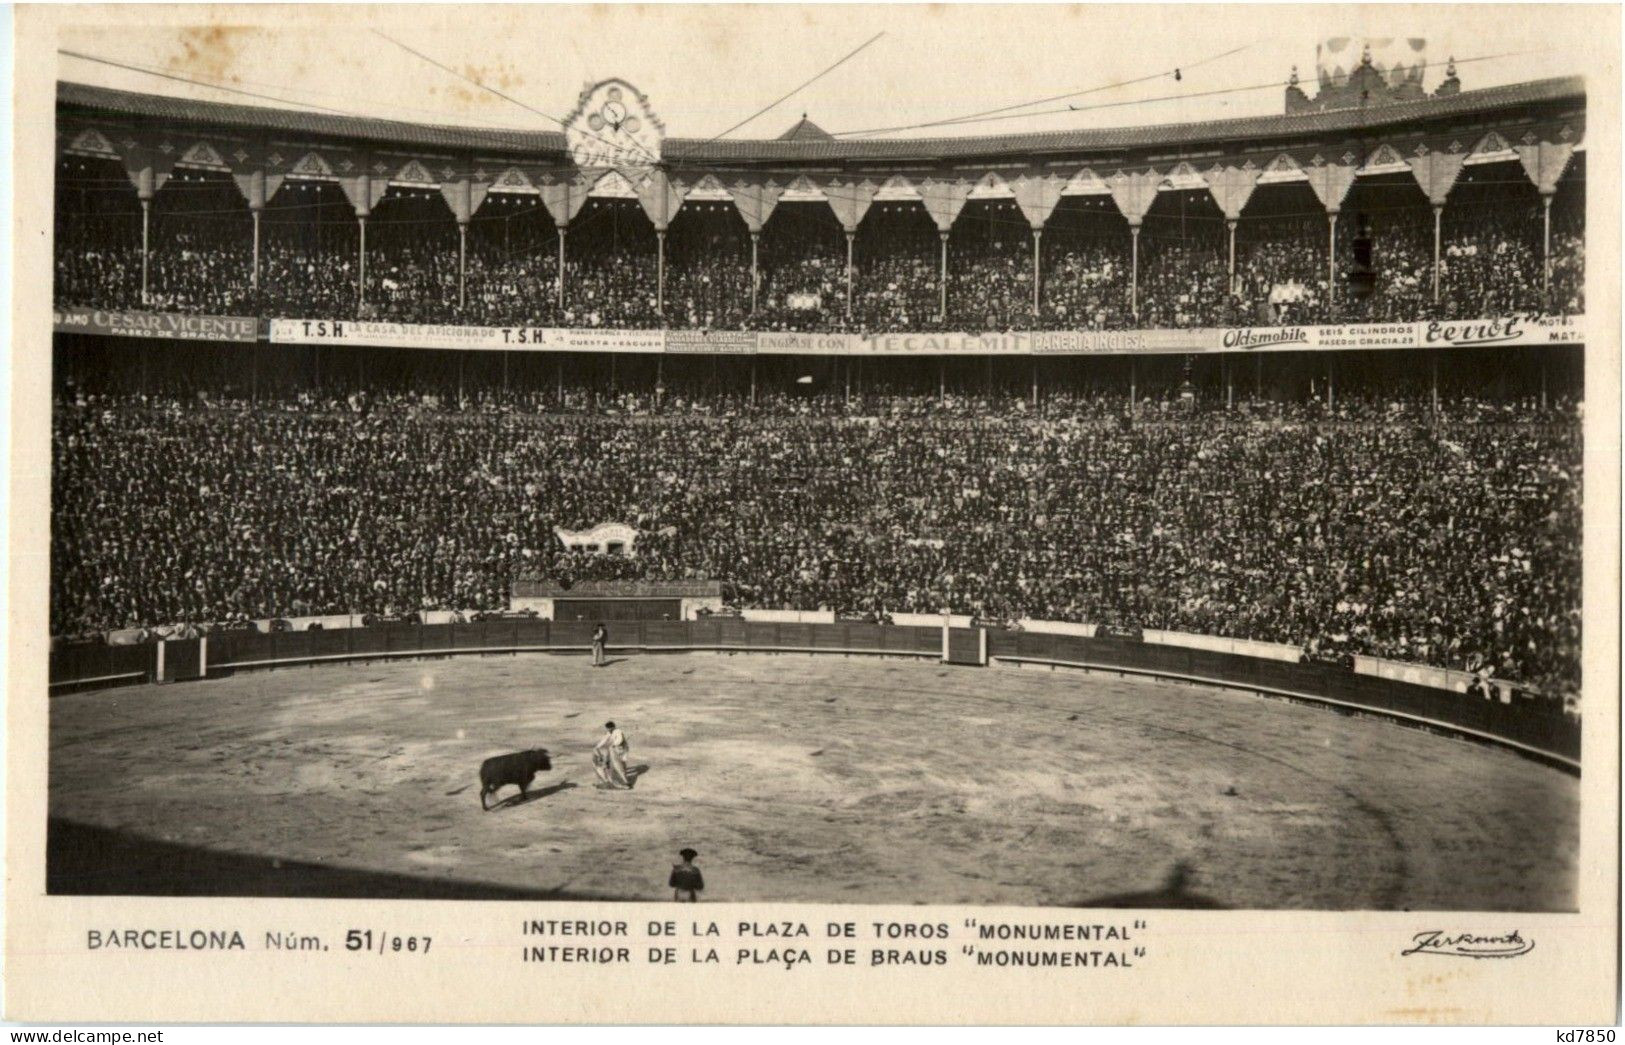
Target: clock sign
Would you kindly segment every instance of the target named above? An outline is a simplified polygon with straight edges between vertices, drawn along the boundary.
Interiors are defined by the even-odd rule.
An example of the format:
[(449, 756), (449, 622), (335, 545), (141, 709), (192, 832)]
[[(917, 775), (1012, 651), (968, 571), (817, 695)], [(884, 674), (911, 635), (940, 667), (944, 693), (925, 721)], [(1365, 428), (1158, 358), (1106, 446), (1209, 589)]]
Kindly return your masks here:
[(612, 79), (589, 86), (582, 94), (575, 110), (564, 122), (566, 141), (572, 158), (579, 168), (610, 168), (649, 167), (659, 162), (665, 129), (652, 112), (645, 97), (624, 80)]

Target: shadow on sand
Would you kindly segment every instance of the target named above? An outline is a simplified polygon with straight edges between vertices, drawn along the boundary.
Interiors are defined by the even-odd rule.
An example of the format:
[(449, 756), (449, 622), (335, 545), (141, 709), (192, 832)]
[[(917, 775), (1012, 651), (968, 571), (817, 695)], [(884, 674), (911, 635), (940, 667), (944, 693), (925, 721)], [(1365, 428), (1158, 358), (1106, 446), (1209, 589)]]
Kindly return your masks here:
[(1109, 895), (1078, 901), (1070, 906), (1091, 908), (1201, 909), (1227, 909), (1227, 905), (1212, 898), (1190, 891), (1189, 884), (1193, 871), (1186, 862), (1175, 863), (1161, 888), (1144, 892)]
[(633, 898), (553, 889), (533, 889), (476, 882), (437, 879), (222, 852), (54, 818), (48, 821), (47, 854), (47, 892), (56, 895), (225, 896), (351, 899), (623, 901)]
[(568, 780), (564, 780), (550, 786), (521, 793), (515, 793), (506, 798), (492, 804), (489, 811), (494, 811), (524, 805), (564, 791), (575, 789), (580, 785)]

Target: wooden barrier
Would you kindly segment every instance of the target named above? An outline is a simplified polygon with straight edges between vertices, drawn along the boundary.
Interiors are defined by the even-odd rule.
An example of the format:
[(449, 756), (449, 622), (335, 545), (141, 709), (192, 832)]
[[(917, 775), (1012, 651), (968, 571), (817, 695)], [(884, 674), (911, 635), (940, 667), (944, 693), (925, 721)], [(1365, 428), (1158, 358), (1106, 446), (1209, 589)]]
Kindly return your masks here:
[[(1578, 772), (1581, 734), (1579, 721), (1536, 702), (1503, 703), (1317, 663), (1294, 663), (1208, 649), (1059, 633), (951, 628), (951, 660), (963, 664), (1001, 662), (1110, 671), (1191, 681), (1319, 703), (1342, 710), (1382, 714), (1404, 722), (1501, 743)], [(206, 657), (198, 639), (135, 646), (65, 645), (50, 653), (50, 686), (53, 693), (147, 681), (158, 677), (158, 649), (165, 649), (165, 676), (176, 681), (246, 670), (358, 660), (531, 652), (570, 654), (590, 650), (593, 623), (507, 620), (459, 624), (398, 625), (299, 632), (216, 631), (207, 636)], [(613, 622), (607, 647), (613, 652), (789, 652), (944, 659), (944, 641), (940, 618), (934, 626), (891, 626), (854, 622), (824, 624), (720, 618), (693, 622), (641, 621)]]

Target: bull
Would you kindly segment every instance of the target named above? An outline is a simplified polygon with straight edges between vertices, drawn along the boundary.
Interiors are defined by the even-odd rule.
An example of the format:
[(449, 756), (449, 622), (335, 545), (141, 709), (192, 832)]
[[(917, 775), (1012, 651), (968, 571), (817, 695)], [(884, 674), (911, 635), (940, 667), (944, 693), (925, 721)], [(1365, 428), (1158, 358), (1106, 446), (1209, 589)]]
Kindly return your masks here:
[(487, 811), (492, 807), (487, 804), (486, 798), (508, 784), (519, 786), (521, 797), (528, 793), (528, 788), (538, 772), (548, 771), (552, 768), (548, 751), (544, 749), (531, 749), (492, 757), (485, 760), (481, 765), (479, 773), (481, 786), (480, 797), (482, 808)]

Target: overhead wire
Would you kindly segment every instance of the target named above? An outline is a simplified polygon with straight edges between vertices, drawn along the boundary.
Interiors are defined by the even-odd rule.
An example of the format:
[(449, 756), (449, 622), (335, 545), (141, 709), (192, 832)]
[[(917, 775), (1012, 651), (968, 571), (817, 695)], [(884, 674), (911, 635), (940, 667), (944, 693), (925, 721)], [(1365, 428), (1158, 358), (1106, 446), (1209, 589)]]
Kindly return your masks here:
[(60, 54), (90, 62), (199, 87), (302, 108), (308, 108), (351, 119), (388, 123), (399, 123), (416, 128), (454, 132), (473, 142), (489, 148), (532, 154), (535, 148), (505, 135), (524, 135), (532, 132), (521, 129), (469, 128), (453, 124), (431, 125), (406, 121), (264, 94), (232, 86), (207, 81), (75, 51), (61, 50)]
[[(283, 90), (289, 85), (241, 78), (234, 75), (227, 81), (220, 78), (183, 77), (152, 65), (126, 61), (116, 63), (111, 60), (74, 51), (59, 50), (58, 54), (93, 63), (113, 65), (129, 71), (178, 81), (213, 90), (269, 100), (282, 100), (244, 90), (241, 85), (264, 87)], [(437, 109), (428, 109), (369, 98), (358, 100), (353, 93), (317, 91), (301, 88), (286, 93), (321, 98), (341, 98), (417, 115), (431, 117), (444, 122), (441, 126), (456, 126), (472, 117), (466, 114), (455, 114)], [(328, 112), (357, 118), (394, 120), (397, 118), (363, 114), (354, 109), (326, 108)], [(525, 133), (526, 128), (507, 125), (486, 125), (483, 129), (499, 132)], [(297, 99), (283, 102), (303, 106), (319, 107), (317, 103)]]
[(884, 36), (886, 32), (880, 31), (830, 65), (801, 83), (791, 90), (723, 131), (690, 147), (686, 154), (673, 158), (679, 160), (743, 127), (841, 66)]
[[(539, 116), (558, 124), (562, 128), (568, 127), (566, 121), (487, 84), (477, 78), (469, 76), (402, 42), (397, 40), (374, 28), (374, 34), (433, 66), (460, 79)], [(623, 145), (588, 130), (575, 128), (578, 132), (618, 150)], [(639, 142), (628, 139), (653, 165), (661, 161)]]
[(1118, 89), (1180, 73), (1184, 70), (1197, 68), (1236, 54), (1253, 47), (1257, 43), (1251, 43), (1197, 60), (1193, 63), (1174, 67), (1137, 77), (982, 111), (904, 127), (835, 132), (837, 137), (882, 132), (894, 130), (922, 129), (940, 125), (950, 125), (961, 122), (968, 122), (1046, 103)]
[(298, 100), (269, 95), (236, 87), (208, 83), (192, 78), (173, 73), (67, 49), (59, 49), (58, 53), (68, 57), (173, 81), (280, 104), (306, 108), (312, 108), (339, 115), (352, 115), (347, 111)]
[[(1031, 112), (1011, 112), (1000, 115), (977, 114), (889, 127), (833, 132), (836, 138), (867, 134), (890, 133), (947, 126), (956, 126), (1070, 113), (1081, 113), (1128, 106), (1219, 96), (1288, 86), (1290, 81), (1272, 79), (1261, 83), (1196, 92), (1183, 92), (1148, 98), (1129, 99)], [(1533, 49), (1418, 64), (1425, 69), (1448, 64), (1460, 65), (1545, 52), (1550, 49)], [(1005, 108), (1017, 109), (1055, 99), (1044, 99)], [(1000, 113), (1004, 110), (990, 110), (989, 113)]]

